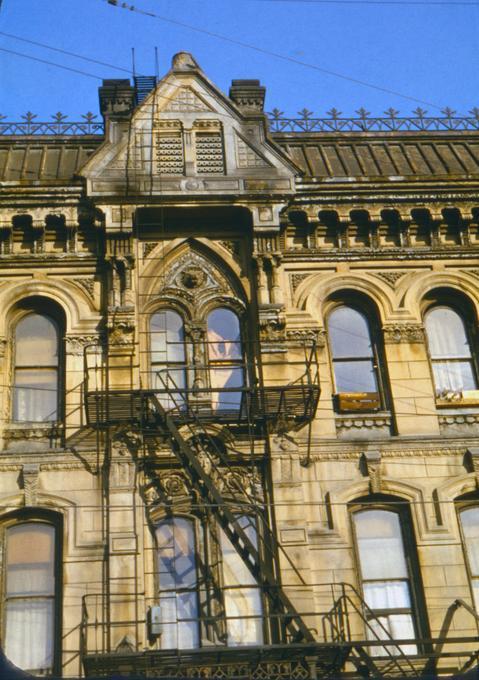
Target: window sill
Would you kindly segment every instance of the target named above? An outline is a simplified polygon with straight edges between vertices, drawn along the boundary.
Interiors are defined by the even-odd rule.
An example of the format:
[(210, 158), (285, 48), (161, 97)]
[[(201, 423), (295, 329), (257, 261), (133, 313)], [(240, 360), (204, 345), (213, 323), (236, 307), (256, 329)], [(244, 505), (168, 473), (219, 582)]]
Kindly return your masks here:
[(62, 446), (63, 436), (63, 425), (59, 423), (25, 422), (16, 422), (7, 424), (4, 429), (5, 448), (11, 450), (15, 450), (50, 449)]
[(447, 408), (452, 409), (467, 407), (475, 407), (479, 406), (479, 394), (477, 397), (463, 398), (454, 398), (446, 399), (436, 398), (436, 408), (443, 409)]

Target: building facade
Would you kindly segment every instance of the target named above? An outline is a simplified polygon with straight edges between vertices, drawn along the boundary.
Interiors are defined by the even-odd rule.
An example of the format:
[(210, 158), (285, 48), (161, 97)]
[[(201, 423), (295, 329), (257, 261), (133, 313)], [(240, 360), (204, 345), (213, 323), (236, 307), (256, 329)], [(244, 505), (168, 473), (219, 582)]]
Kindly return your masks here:
[(477, 119), (429, 118), (343, 119), (290, 121), (263, 113), (265, 91), (258, 81), (233, 81), (228, 98), (212, 84), (189, 54), (179, 53), (164, 79), (108, 80), (99, 90), (104, 126), (88, 115), (82, 123), (1, 123), (0, 148), (0, 428), (1, 638), (3, 651), (16, 666), (35, 674), (67, 677), (135, 674), (147, 677), (294, 678), (445, 675), (472, 667), (477, 655), (479, 591), (479, 342), (477, 324), (479, 301), (479, 148)]

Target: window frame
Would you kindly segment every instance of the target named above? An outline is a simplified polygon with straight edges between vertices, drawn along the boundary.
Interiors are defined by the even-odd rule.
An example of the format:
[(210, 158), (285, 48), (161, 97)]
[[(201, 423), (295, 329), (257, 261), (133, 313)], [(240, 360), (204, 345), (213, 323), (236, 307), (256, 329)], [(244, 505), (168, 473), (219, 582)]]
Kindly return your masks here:
[[(356, 499), (349, 504), (349, 517), (356, 571), (358, 578), (359, 591), (364, 601), (366, 601), (359, 548), (359, 543), (354, 518), (354, 514), (375, 510), (380, 510), (395, 513), (398, 517), (404, 553), (408, 576), (407, 580), (411, 603), (410, 612), (415, 634), (417, 653), (429, 650), (428, 640), (430, 636), (430, 631), (421, 572), (420, 567), (412, 515), (409, 503), (403, 499), (383, 494), (372, 494), (368, 496)], [(388, 615), (380, 612), (402, 613), (395, 609), (377, 610), (368, 606), (378, 617)], [(389, 579), (366, 579), (366, 582), (388, 582)], [(396, 581), (405, 579), (391, 578), (389, 581)]]
[[(387, 371), (382, 334), (380, 327), (377, 313), (369, 301), (351, 294), (351, 296), (335, 298), (325, 315), (328, 347), (330, 359), (330, 365), (333, 393), (333, 403), (336, 413), (377, 412), (390, 410), (390, 397), (388, 388)], [(373, 393), (365, 392), (338, 392), (335, 369), (335, 363), (349, 361), (364, 361), (366, 357), (341, 357), (335, 360), (333, 346), (329, 325), (331, 315), (340, 308), (347, 308), (351, 309), (363, 317), (368, 329), (372, 356), (366, 358), (373, 363), (373, 369), (378, 391)], [(377, 394), (377, 399), (372, 396)]]
[[(198, 619), (196, 623), (196, 633), (198, 641), (198, 646), (192, 649), (200, 649), (203, 645), (204, 638), (203, 627), (200, 614), (202, 605), (202, 601), (201, 594), (204, 590), (200, 576), (198, 565), (198, 558), (201, 553), (205, 553), (207, 546), (207, 542), (204, 535), (205, 527), (198, 517), (185, 511), (174, 511), (170, 514), (165, 514), (155, 517), (152, 528), (153, 532), (154, 558), (154, 576), (155, 600), (161, 607), (160, 600), (162, 588), (160, 574), (158, 567), (159, 557), (159, 551), (157, 531), (161, 524), (167, 522), (172, 522), (176, 519), (186, 520), (191, 524), (194, 542), (194, 562), (196, 578), (196, 584), (194, 588), (169, 589), (165, 592), (194, 592), (195, 596), (198, 615)], [(177, 641), (179, 636), (178, 629), (182, 622), (165, 624), (175, 626), (177, 630), (176, 635)], [(161, 650), (184, 649), (180, 647), (163, 647), (160, 641), (160, 646)]]
[[(475, 315), (471, 303), (460, 294), (455, 295), (447, 290), (440, 289), (431, 292), (426, 298), (422, 311), (422, 319), (424, 327), (425, 342), (436, 406), (440, 408), (459, 406), (475, 405), (479, 404), (479, 362), (477, 354), (478, 342), (478, 334), (475, 322)], [(430, 344), (426, 326), (426, 316), (433, 310), (441, 307), (450, 309), (457, 314), (462, 321), (464, 326), (465, 336), (469, 346), (470, 358), (466, 360), (454, 357), (440, 360), (433, 359), (430, 349)], [(438, 395), (434, 373), (434, 363), (441, 361), (467, 361), (471, 367), (473, 376), (476, 386), (474, 391), (478, 392), (477, 397), (470, 398), (446, 399)]]
[(479, 613), (479, 600), (476, 604), (473, 585), (473, 581), (477, 580), (479, 584), (479, 574), (473, 577), (470, 561), (466, 538), (461, 518), (461, 514), (463, 511), (476, 508), (479, 513), (479, 496), (478, 492), (474, 491), (455, 499), (455, 506), (459, 531), (461, 539), (461, 544), (468, 581), (471, 601), (473, 608)]
[[(245, 395), (244, 390), (248, 383), (249, 378), (247, 368), (246, 354), (244, 337), (245, 335), (244, 323), (241, 314), (235, 309), (228, 305), (223, 305), (210, 306), (205, 312), (204, 316), (206, 329), (206, 336), (205, 334), (206, 345), (205, 352), (209, 385), (211, 390), (211, 402), (213, 406), (213, 400), (214, 390), (211, 383), (211, 376), (213, 371), (224, 369), (230, 367), (233, 371), (238, 368), (241, 369), (242, 380), (241, 385), (238, 389), (240, 393), (240, 402), (238, 408), (226, 409), (219, 408), (213, 409), (220, 416), (222, 411), (227, 413), (234, 412), (240, 413), (242, 409)], [(229, 312), (235, 316), (238, 322), (239, 338), (237, 341), (226, 338), (224, 342), (239, 345), (239, 358), (227, 359), (212, 359), (210, 356), (210, 348), (211, 342), (208, 338), (209, 328), (208, 322), (211, 314), (219, 310), (224, 310)], [(220, 403), (221, 395), (219, 391), (218, 404)], [(236, 394), (233, 390), (230, 394)]]
[[(165, 370), (179, 371), (183, 372), (185, 387), (177, 390), (173, 387), (172, 391), (177, 394), (178, 408), (188, 408), (188, 400), (191, 378), (191, 355), (192, 351), (191, 344), (187, 339), (187, 318), (185, 312), (174, 305), (166, 305), (154, 309), (149, 315), (147, 336), (148, 334), (148, 369), (151, 388), (156, 389), (153, 383), (154, 379), (155, 366), (162, 366)], [(167, 313), (172, 312), (179, 317), (182, 323), (183, 335), (183, 343), (184, 357), (183, 362), (166, 360), (165, 362), (151, 361), (155, 352), (152, 341), (153, 335), (152, 326), (152, 322), (156, 314)], [(165, 397), (169, 400), (168, 393), (164, 392), (162, 387), (158, 389), (160, 397)], [(165, 323), (165, 337), (167, 334), (167, 327)], [(184, 399), (181, 395), (184, 388)], [(173, 409), (177, 408), (174, 404)]]
[[(27, 428), (31, 426), (39, 427), (46, 426), (54, 427), (64, 422), (65, 398), (64, 390), (65, 384), (66, 356), (64, 342), (65, 329), (66, 325), (63, 310), (47, 298), (35, 298), (22, 299), (18, 304), (10, 321), (10, 364), (11, 368), (9, 422), (18, 427), (23, 427)], [(31, 315), (37, 315), (47, 318), (55, 327), (57, 334), (57, 346), (58, 358), (56, 368), (56, 420), (19, 420), (14, 418), (14, 406), (16, 383), (16, 375), (17, 367), (16, 363), (17, 341), (16, 334), (19, 323)], [(53, 367), (40, 367), (41, 370)], [(20, 369), (29, 368), (21, 365)]]
[(53, 570), (54, 575), (53, 636), (53, 649), (51, 673), (44, 677), (55, 676), (60, 676), (62, 671), (62, 639), (63, 617), (63, 536), (64, 519), (62, 513), (39, 508), (37, 509), (20, 509), (7, 514), (0, 518), (0, 539), (3, 550), (4, 559), (0, 567), (1, 572), (0, 635), (3, 648), (6, 635), (6, 584), (7, 570), (6, 566), (8, 529), (26, 524), (43, 524), (54, 528), (54, 547)]

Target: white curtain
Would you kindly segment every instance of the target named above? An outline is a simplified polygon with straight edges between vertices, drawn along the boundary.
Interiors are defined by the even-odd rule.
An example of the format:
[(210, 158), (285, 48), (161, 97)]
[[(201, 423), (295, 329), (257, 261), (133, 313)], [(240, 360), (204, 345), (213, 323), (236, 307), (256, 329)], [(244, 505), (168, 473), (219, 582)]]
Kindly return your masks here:
[(5, 654), (10, 661), (21, 669), (38, 673), (50, 670), (53, 664), (53, 642), (54, 634), (53, 599), (43, 600), (20, 600), (8, 602), (6, 608), (5, 642), (4, 647)]

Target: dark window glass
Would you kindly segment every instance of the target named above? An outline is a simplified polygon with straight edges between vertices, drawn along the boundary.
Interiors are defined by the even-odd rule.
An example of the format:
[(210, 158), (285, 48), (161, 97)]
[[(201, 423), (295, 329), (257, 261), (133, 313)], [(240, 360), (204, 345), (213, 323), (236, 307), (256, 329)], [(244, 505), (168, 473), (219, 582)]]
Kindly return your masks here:
[(13, 421), (41, 422), (56, 421), (58, 416), (59, 347), (59, 336), (57, 324), (47, 316), (35, 313), (31, 313), (20, 320), (17, 325), (15, 331), (14, 391), (13, 398)]
[(470, 345), (466, 328), (463, 318), (454, 309), (444, 306), (438, 306), (428, 311), (425, 317), (425, 325), (430, 356), (432, 364), (436, 394), (439, 398), (446, 393), (474, 390), (478, 387), (474, 369)]
[(173, 517), (160, 522), (156, 530), (156, 535), (158, 550), (159, 602), (161, 609), (162, 624), (161, 647), (166, 648), (191, 649), (199, 646), (197, 575), (196, 556), (196, 545), (193, 521), (180, 517)]
[[(157, 312), (151, 317), (150, 326), (150, 349), (152, 380), (152, 388), (158, 390), (161, 403), (167, 408), (180, 408), (184, 405), (186, 400), (184, 391), (187, 386), (186, 359), (186, 350), (183, 320), (179, 314), (172, 310), (162, 310)], [(165, 390), (169, 390), (167, 394), (161, 392)]]
[(342, 306), (333, 310), (329, 317), (328, 328), (334, 369), (335, 385), (337, 394), (346, 393), (378, 393), (378, 383), (373, 346), (371, 340), (369, 327), (365, 316), (355, 309), (347, 306)]
[(244, 373), (242, 363), (242, 351), (240, 325), (237, 315), (229, 309), (219, 308), (210, 313), (207, 320), (207, 332), (210, 373), (210, 384), (213, 389), (217, 388), (220, 391), (212, 393), (212, 405), (214, 410), (233, 411), (239, 410), (241, 403), (242, 392), (234, 388), (241, 388), (244, 384)]
[(55, 531), (51, 525), (35, 522), (30, 522), (9, 527), (6, 532), (5, 589), (4, 627), (4, 651), (9, 660), (21, 669), (37, 674), (51, 674), (53, 667), (55, 631), (54, 611), (55, 607), (55, 567), (54, 563)]
[[(375, 615), (369, 622), (370, 628), (366, 630), (369, 639), (387, 639), (386, 629), (393, 639), (412, 639), (416, 637), (412, 610), (410, 582), (399, 515), (395, 512), (377, 509), (356, 512), (353, 516), (358, 549), (363, 591), (366, 603)], [(417, 654), (417, 646), (412, 644), (400, 646), (404, 654)], [(371, 654), (380, 655), (388, 653), (385, 648), (371, 647)], [(388, 646), (389, 653), (398, 654), (398, 648)]]
[(472, 507), (461, 511), (460, 517), (470, 574), (475, 606), (479, 613), (479, 507)]

